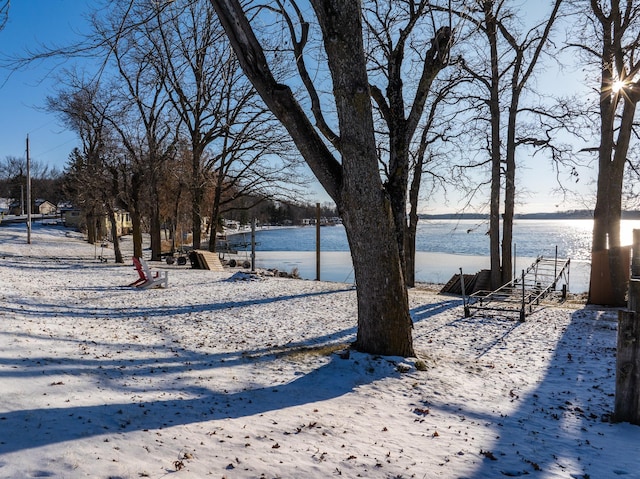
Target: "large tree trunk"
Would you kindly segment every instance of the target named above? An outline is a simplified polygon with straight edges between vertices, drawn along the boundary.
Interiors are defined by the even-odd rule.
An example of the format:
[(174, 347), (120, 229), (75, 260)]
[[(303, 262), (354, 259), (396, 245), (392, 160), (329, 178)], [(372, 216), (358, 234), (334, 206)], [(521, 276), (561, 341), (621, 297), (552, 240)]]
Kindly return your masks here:
[(202, 229), (202, 217), (201, 213), (202, 195), (198, 194), (198, 197), (195, 195), (199, 192), (196, 190), (194, 190), (192, 198), (192, 237), (193, 249), (200, 249), (202, 239), (201, 235)]
[(212, 206), (211, 214), (211, 218), (209, 244), (209, 251), (214, 252), (216, 251), (217, 230), (220, 222), (220, 208), (223, 184), (222, 179), (222, 175), (219, 175), (219, 179), (216, 183), (214, 194), (214, 198)]
[(341, 135), (341, 147), (343, 174), (338, 206), (342, 214), (352, 254), (358, 301), (358, 333), (355, 347), (361, 351), (380, 354), (407, 356), (414, 354), (411, 335), (412, 325), (409, 313), (407, 292), (401, 265), (401, 249), (398, 244), (391, 206), (384, 192), (379, 173), (372, 110), (363, 45), (360, 5), (359, 1), (329, 0), (316, 0), (312, 2), (322, 29), (331, 73)]
[(202, 152), (197, 138), (192, 138), (192, 199), (192, 227), (193, 249), (200, 249), (202, 238), (202, 206), (204, 198), (203, 177), (201, 165), (201, 160)]
[(494, 2), (483, 2), (486, 27), (486, 34), (490, 45), (491, 67), (491, 79), (489, 109), (490, 113), (490, 147), (491, 171), (490, 202), (489, 232), (490, 240), (490, 255), (491, 285), (494, 290), (500, 286), (502, 277), (500, 252), (500, 204), (501, 182), (501, 147), (499, 88), (499, 77), (497, 39), (497, 22), (492, 10)]
[(211, 224), (210, 228), (211, 230), (209, 240), (209, 251), (214, 252), (216, 251), (217, 230), (220, 223), (220, 212), (225, 175), (224, 172), (227, 165), (225, 159), (221, 158), (219, 167), (218, 167), (215, 184), (213, 201), (211, 213)]
[[(411, 319), (408, 314), (408, 299), (398, 252), (390, 205), (386, 200), (382, 189), (372, 190), (363, 199), (361, 190), (357, 195), (353, 195), (353, 187), (346, 185), (345, 189), (343, 209), (349, 212), (342, 215), (351, 250), (357, 287), (358, 311), (358, 326), (357, 339), (354, 347), (359, 350), (376, 354), (406, 356), (413, 356)], [(359, 185), (354, 185), (355, 189), (359, 189)], [(357, 179), (351, 181), (359, 183)]]
[(137, 208), (129, 211), (131, 217), (132, 225), (133, 254), (134, 257), (138, 258), (142, 258), (143, 250), (142, 229), (141, 218)]
[(160, 261), (162, 256), (161, 245), (161, 224), (159, 206), (156, 204), (152, 204), (150, 212), (150, 231), (151, 253), (151, 261)]
[(341, 214), (351, 249), (357, 286), (358, 316), (358, 331), (355, 347), (367, 353), (407, 356), (413, 354), (408, 298), (400, 263), (400, 254), (389, 201), (384, 192), (378, 169), (378, 161), (374, 133), (373, 116), (363, 43), (360, 4), (359, 0), (311, 0), (322, 30), (324, 45), (333, 82), (333, 90), (340, 132), (339, 145), (342, 163), (338, 162), (323, 142), (287, 86), (277, 83), (272, 75), (262, 49), (238, 1), (234, 0), (211, 0), (245, 72), (267, 105), (288, 130), (301, 153), (327, 192), (335, 201)]
[(501, 284), (506, 284), (512, 280), (513, 266), (513, 226), (515, 210), (515, 168), (511, 169), (507, 168), (505, 179), (506, 184), (505, 189), (504, 211), (502, 221), (502, 246)]
[(109, 219), (112, 239), (114, 251), (114, 262), (120, 264), (124, 263), (122, 254), (120, 246), (116, 219), (115, 212), (111, 207), (108, 213)]
[(610, 210), (609, 217), (609, 241), (617, 246), (616, 250), (618, 254), (610, 255), (610, 263), (609, 268), (612, 275), (611, 280), (615, 304), (624, 305), (626, 301), (627, 279), (625, 272), (629, 270), (629, 264), (624, 263), (626, 257), (622, 255), (620, 247), (621, 243), (620, 233), (622, 208), (622, 191), (625, 165), (633, 128), (633, 123), (638, 99), (628, 97), (625, 101), (614, 154), (613, 169), (610, 175), (611, 186), (610, 190), (611, 198), (609, 205)]
[[(512, 99), (509, 113), (507, 139), (507, 146), (505, 166), (505, 186), (504, 209), (502, 221), (502, 253), (501, 284), (506, 284), (512, 280), (512, 275), (513, 265), (512, 261), (513, 255), (512, 247), (513, 241), (513, 226), (515, 211), (516, 177), (516, 162), (515, 158), (516, 150), (516, 120), (519, 97), (519, 92), (512, 90)], [(518, 80), (513, 78), (512, 83)]]
[(92, 208), (85, 216), (85, 220), (87, 232), (87, 240), (89, 244), (94, 244), (97, 240), (97, 231), (96, 227), (95, 214)]
[[(618, 92), (614, 92), (611, 87), (616, 79), (626, 77), (626, 72), (614, 70), (625, 66), (613, 60), (622, 56), (623, 49), (622, 40), (624, 29), (620, 20), (622, 14), (618, 5), (613, 8), (610, 15), (604, 15), (597, 4), (592, 3), (592, 7), (602, 26), (603, 41), (600, 97), (600, 141), (599, 150), (596, 206), (594, 212), (594, 220), (592, 253), (608, 250), (609, 281), (611, 286), (612, 296), (608, 302), (612, 305), (624, 306), (627, 286), (624, 272), (630, 266), (622, 263), (623, 259), (620, 249), (620, 224), (622, 208), (622, 192), (624, 171), (632, 133), (637, 103), (640, 99), (640, 92), (635, 85), (629, 86)], [(597, 271), (592, 268), (590, 279), (590, 302), (592, 290), (599, 280)], [(622, 110), (620, 118), (616, 123), (616, 115), (622, 103)]]
[(406, 211), (407, 205), (408, 162), (408, 150), (403, 146), (400, 151), (394, 151), (393, 146), (391, 154), (392, 160), (390, 167), (391, 171), (388, 184), (386, 189), (389, 195), (391, 208), (395, 227), (395, 239), (398, 248), (403, 274), (406, 278), (406, 270), (409, 260), (406, 254), (405, 248), (408, 244), (406, 239), (407, 229)]
[(424, 137), (425, 132), (423, 132), (423, 139), (418, 152), (416, 163), (414, 167), (413, 176), (408, 192), (410, 209), (408, 215), (409, 219), (405, 239), (405, 281), (407, 286), (411, 287), (415, 286), (415, 278), (416, 270), (415, 266), (416, 258), (416, 246), (417, 228), (419, 220), (418, 211), (418, 207), (419, 193), (422, 180), (422, 174), (424, 166), (424, 158), (426, 147), (426, 143)]
[(410, 223), (407, 228), (405, 236), (405, 282), (407, 286), (411, 288), (415, 286), (415, 278), (416, 270), (415, 266), (416, 260), (416, 234), (418, 221), (417, 214), (415, 218), (410, 218)]
[(149, 169), (146, 177), (148, 181), (149, 201), (149, 217), (151, 256), (151, 261), (160, 261), (162, 258), (162, 231), (161, 210), (159, 188), (160, 165), (163, 159), (153, 154), (159, 150), (154, 141), (149, 141), (150, 157), (148, 167)]
[[(594, 211), (594, 223), (592, 249), (593, 253), (608, 250), (609, 281), (612, 289), (611, 305), (620, 306), (624, 305), (627, 287), (626, 276), (622, 274), (629, 266), (623, 263), (624, 257), (621, 253), (620, 227), (622, 208), (622, 191), (626, 158), (629, 146), (633, 120), (636, 108), (635, 101), (626, 101), (623, 110), (622, 119), (618, 133), (617, 141), (614, 140), (615, 134), (614, 129), (606, 127), (613, 124), (613, 106), (601, 112), (602, 122), (601, 146), (600, 144), (596, 205)], [(600, 280), (597, 276), (599, 272), (591, 269), (590, 284), (592, 288)]]
[[(598, 177), (596, 205), (594, 211), (594, 220), (592, 250), (593, 254), (607, 251), (609, 277), (604, 280), (611, 285), (612, 295), (607, 302), (610, 306), (621, 306), (625, 305), (626, 285), (625, 278), (621, 276), (624, 267), (620, 249), (620, 229), (621, 211), (622, 175), (623, 171), (617, 172), (612, 162), (601, 162)], [(592, 267), (590, 278), (590, 289), (597, 287), (602, 272)]]

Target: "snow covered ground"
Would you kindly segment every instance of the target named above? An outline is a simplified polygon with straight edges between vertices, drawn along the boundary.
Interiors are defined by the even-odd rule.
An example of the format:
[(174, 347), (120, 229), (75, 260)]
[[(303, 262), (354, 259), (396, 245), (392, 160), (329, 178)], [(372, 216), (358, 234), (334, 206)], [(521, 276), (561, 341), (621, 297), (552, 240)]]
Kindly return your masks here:
[(542, 308), (523, 323), (508, 317), (464, 317), (460, 300), (420, 288), (410, 292), (416, 349), (427, 370), (416, 369), (416, 360), (343, 353), (356, 331), (355, 291), (350, 285), (277, 278), (240, 280), (235, 270), (219, 273), (151, 263), (153, 267), (169, 271), (169, 289), (139, 290), (125, 286), (138, 278), (131, 264), (99, 263), (95, 248), (59, 226), (34, 226), (31, 245), (27, 245), (24, 225), (0, 227), (0, 478), (113, 478), (332, 478), (491, 478), (524, 476), (542, 478), (640, 478), (640, 427), (607, 422), (614, 403), (616, 312), (575, 306)]

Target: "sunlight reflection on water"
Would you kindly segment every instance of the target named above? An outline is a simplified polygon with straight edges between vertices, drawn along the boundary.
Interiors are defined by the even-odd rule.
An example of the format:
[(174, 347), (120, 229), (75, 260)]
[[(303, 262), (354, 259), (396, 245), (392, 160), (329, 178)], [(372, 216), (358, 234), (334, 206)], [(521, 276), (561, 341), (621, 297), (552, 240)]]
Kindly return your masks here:
[[(462, 267), (465, 272), (472, 273), (489, 267), (489, 247), (488, 222), (480, 220), (424, 220), (419, 223), (417, 238), (416, 278), (419, 282), (444, 283)], [(570, 258), (572, 262), (570, 283), (570, 290), (577, 293), (587, 291), (593, 220), (515, 220), (514, 225), (514, 247), (517, 257), (516, 266), (517, 270), (525, 268), (538, 256), (554, 258), (557, 245), (559, 258)], [(257, 266), (263, 268), (276, 268), (288, 271), (297, 268), (304, 279), (315, 279), (315, 228), (310, 226), (258, 231), (256, 235), (257, 247)], [(340, 225), (321, 228), (321, 279), (330, 281), (353, 282), (353, 272), (344, 228)], [(640, 220), (623, 220), (621, 230), (622, 245), (632, 244), (633, 229), (640, 229)]]

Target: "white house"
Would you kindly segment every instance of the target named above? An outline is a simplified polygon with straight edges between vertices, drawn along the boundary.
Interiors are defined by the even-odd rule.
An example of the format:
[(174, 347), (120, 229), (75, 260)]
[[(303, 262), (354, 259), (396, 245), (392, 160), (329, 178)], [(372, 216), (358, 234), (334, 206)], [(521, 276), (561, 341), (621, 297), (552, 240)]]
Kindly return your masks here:
[(57, 206), (52, 203), (46, 200), (42, 199), (37, 199), (35, 202), (35, 208), (38, 214), (45, 215), (53, 215), (57, 213)]

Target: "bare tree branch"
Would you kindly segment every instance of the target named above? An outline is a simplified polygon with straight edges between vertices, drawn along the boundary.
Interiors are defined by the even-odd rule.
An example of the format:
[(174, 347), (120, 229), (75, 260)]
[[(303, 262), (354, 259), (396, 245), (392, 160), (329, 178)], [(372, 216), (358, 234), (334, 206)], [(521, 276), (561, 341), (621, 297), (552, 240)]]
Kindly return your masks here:
[(10, 0), (0, 0), (0, 31), (3, 30), (8, 20), (10, 5)]

